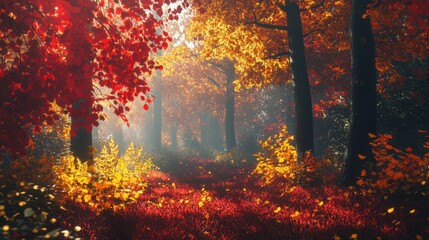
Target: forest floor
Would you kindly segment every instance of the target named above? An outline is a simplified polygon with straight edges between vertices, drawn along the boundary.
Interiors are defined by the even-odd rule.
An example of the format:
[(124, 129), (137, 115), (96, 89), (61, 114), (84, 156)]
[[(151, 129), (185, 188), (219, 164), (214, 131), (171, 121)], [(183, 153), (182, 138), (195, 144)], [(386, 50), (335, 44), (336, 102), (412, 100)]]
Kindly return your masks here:
[(417, 207), (409, 205), (406, 199), (397, 200), (378, 195), (363, 195), (354, 189), (339, 188), (332, 182), (320, 183), (316, 186), (296, 187), (291, 191), (285, 192), (275, 186), (267, 187), (260, 187), (257, 180), (251, 173), (254, 168), (253, 163), (245, 163), (238, 166), (203, 158), (187, 158), (170, 160), (158, 171), (151, 171), (147, 177), (148, 186), (146, 191), (137, 201), (118, 211), (106, 211), (96, 215), (92, 210), (81, 205), (67, 203), (68, 213), (63, 219), (71, 225), (79, 224), (82, 228), (82, 233), (88, 239), (379, 239), (429, 239), (428, 211), (413, 210)]

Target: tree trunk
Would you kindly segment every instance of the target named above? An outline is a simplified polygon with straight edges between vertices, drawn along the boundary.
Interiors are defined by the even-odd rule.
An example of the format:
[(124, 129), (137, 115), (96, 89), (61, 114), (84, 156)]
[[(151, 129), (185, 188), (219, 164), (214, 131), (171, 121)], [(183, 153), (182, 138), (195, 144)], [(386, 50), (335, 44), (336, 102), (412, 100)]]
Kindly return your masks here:
[(362, 155), (366, 157), (366, 162), (373, 160), (368, 133), (376, 133), (376, 79), (377, 81), (375, 62), (375, 46), (373, 33), (369, 16), (362, 18), (371, 0), (353, 0), (352, 4), (351, 25), (351, 33), (352, 87), (352, 100), (351, 125), (347, 150), (343, 172), (342, 181), (345, 185), (354, 185), (365, 161), (361, 160), (358, 155)]
[(154, 121), (153, 112), (153, 107), (150, 107), (148, 111), (145, 113), (144, 118), (144, 122), (142, 130), (142, 138), (145, 149), (151, 149), (153, 144), (151, 141), (152, 141), (153, 132), (153, 119)]
[[(89, 116), (91, 116), (93, 103), (92, 90), (92, 76), (85, 74), (84, 70), (95, 56), (91, 45), (88, 40), (82, 39), (81, 45), (71, 45), (69, 51), (73, 53), (78, 52), (84, 54), (79, 61), (75, 61), (69, 65), (69, 70), (74, 80), (72, 86), (77, 100), (72, 103), (71, 122), (71, 151), (73, 156), (83, 162), (87, 162), (90, 167), (94, 164), (93, 156), (92, 137), (92, 124), (89, 120)], [(91, 25), (85, 25), (81, 18), (75, 18), (72, 25), (71, 33), (80, 33), (85, 27), (85, 31), (91, 32)]]
[(227, 151), (231, 150), (236, 147), (236, 144), (234, 120), (235, 95), (233, 82), (235, 79), (235, 69), (233, 63), (229, 62), (227, 67), (226, 70), (226, 106), (225, 127), (226, 147)]
[(314, 152), (313, 137), (313, 126), (312, 103), (305, 56), (303, 36), (300, 13), (300, 10), (297, 3), (286, 0), (286, 10), (289, 40), (288, 44), (290, 49), (291, 57), (291, 66), (294, 82), (295, 109), (296, 119), (296, 143), (299, 159), (303, 157), (307, 151)]
[(200, 144), (201, 142), (201, 147), (206, 148), (208, 147), (208, 121), (209, 115), (205, 113), (201, 113), (200, 116), (200, 132), (201, 136), (200, 137), (201, 139)]
[(208, 144), (210, 149), (213, 149), (218, 151), (222, 151), (223, 149), (223, 142), (221, 134), (221, 131), (219, 122), (217, 118), (213, 116), (210, 116), (208, 126), (209, 124), (208, 133), (209, 138), (208, 140)]
[(177, 149), (178, 144), (177, 139), (177, 129), (174, 125), (173, 128), (172, 126), (170, 131), (171, 145), (171, 150), (176, 151)]
[[(76, 117), (72, 116), (71, 119), (72, 128), (71, 141), (71, 151), (73, 156), (78, 159), (83, 163), (88, 161), (88, 165), (93, 165), (92, 135), (92, 124), (85, 122), (87, 121), (84, 117), (80, 116), (81, 117)], [(89, 110), (85, 111), (89, 116), (91, 109), (86, 102), (88, 100), (80, 99), (74, 103), (72, 107), (75, 111), (80, 112), (82, 107)]]
[(153, 146), (156, 151), (160, 151), (161, 149), (161, 145), (162, 123), (162, 97), (161, 90), (162, 92), (161, 74), (159, 70), (156, 70), (156, 76), (154, 76), (155, 91), (154, 96), (155, 94), (154, 111), (154, 120), (153, 131), (154, 129), (153, 136)]
[(115, 142), (118, 146), (118, 152), (120, 156), (124, 154), (125, 153), (125, 149), (124, 138), (123, 129), (121, 123), (118, 124), (118, 123), (113, 126), (113, 138)]

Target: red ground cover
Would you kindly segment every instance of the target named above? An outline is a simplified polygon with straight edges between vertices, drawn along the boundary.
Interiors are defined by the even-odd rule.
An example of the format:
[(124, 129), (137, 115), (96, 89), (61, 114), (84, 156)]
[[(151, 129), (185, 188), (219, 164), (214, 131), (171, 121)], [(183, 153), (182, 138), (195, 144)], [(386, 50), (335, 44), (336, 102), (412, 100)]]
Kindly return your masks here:
[(80, 225), (85, 239), (357, 239), (429, 239), (428, 218), (428, 211), (425, 206), (414, 206), (409, 199), (400, 199), (378, 195), (364, 196), (356, 190), (337, 187), (333, 178), (332, 184), (307, 187), (297, 187), (290, 193), (282, 194), (276, 186), (259, 187), (257, 178), (249, 175), (254, 167), (251, 163), (243, 167), (234, 167), (208, 159), (190, 158), (179, 160), (171, 160), (165, 168), (160, 171), (151, 172), (147, 178), (149, 186), (145, 194), (141, 195), (137, 202), (118, 212), (105, 211), (97, 215), (90, 209), (70, 202), (66, 207), (70, 210), (64, 218), (71, 226)]

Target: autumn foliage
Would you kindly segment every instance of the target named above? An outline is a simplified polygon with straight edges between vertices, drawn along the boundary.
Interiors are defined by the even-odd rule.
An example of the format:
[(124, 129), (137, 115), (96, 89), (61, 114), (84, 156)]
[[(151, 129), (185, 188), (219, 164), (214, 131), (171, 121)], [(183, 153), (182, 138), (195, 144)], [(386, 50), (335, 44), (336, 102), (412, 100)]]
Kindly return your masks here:
[[(85, 119), (71, 128), (82, 127), (90, 130), (92, 125), (97, 125), (99, 120), (104, 120), (102, 101), (109, 101), (109, 105), (114, 108), (116, 114), (126, 120), (124, 113), (129, 111), (129, 102), (139, 98), (145, 102), (148, 98), (149, 87), (146, 80), (153, 70), (162, 68), (153, 59), (152, 54), (162, 49), (166, 49), (171, 39), (166, 31), (162, 31), (163, 20), (159, 17), (167, 13), (173, 19), (189, 4), (186, 0), (178, 2), (174, 7), (169, 5), (170, 1), (115, 1), (111, 0), (93, 1), (53, 1), (27, 0), (25, 1), (1, 1), (0, 6), (0, 59), (1, 97), (2, 107), (0, 111), (1, 121), (0, 143), (12, 154), (24, 153), (30, 130), (39, 131), (44, 123), (50, 125), (59, 119), (60, 112), (69, 114), (74, 118), (81, 118)], [(55, 102), (59, 107), (61, 112), (56, 111), (50, 106)], [(81, 101), (81, 108), (73, 108), (71, 104)], [(15, 137), (10, 137), (9, 131), (14, 133)], [(109, 91), (102, 92), (103, 87)]]
[[(391, 145), (389, 142), (392, 138), (392, 136), (388, 134), (380, 135), (376, 136), (371, 134), (372, 141), (371, 144), (373, 148), (373, 152), (376, 162), (371, 172), (367, 172), (367, 170), (362, 170), (361, 174), (361, 178), (357, 183), (358, 185), (367, 187), (369, 192), (376, 191), (395, 193), (397, 192), (407, 194), (428, 195), (428, 191), (427, 182), (429, 178), (429, 154), (427, 150), (429, 148), (429, 142), (425, 142), (423, 147), (427, 151), (422, 156), (416, 155), (410, 147), (404, 150), (401, 150)], [(363, 161), (366, 157), (364, 156), (360, 156)]]
[[(429, 138), (428, 134), (429, 122), (429, 5), (426, 0), (383, 1), (359, 0), (239, 0), (0, 0), (0, 239), (208, 239), (418, 239), (429, 239)], [(72, 156), (77, 148), (90, 151), (88, 160)]]
[(65, 193), (61, 196), (65, 200), (71, 200), (88, 206), (98, 212), (110, 209), (115, 211), (137, 200), (145, 190), (147, 183), (142, 179), (150, 171), (156, 169), (150, 158), (142, 154), (142, 149), (136, 147), (132, 144), (127, 148), (125, 154), (119, 158), (118, 147), (113, 140), (109, 140), (108, 146), (104, 146), (99, 156), (94, 159), (94, 166), (90, 167), (87, 163), (83, 163), (75, 160), (73, 156), (67, 156), (62, 158), (60, 164), (51, 168), (56, 174), (55, 184), (60, 191)]
[(333, 167), (333, 161), (329, 159), (316, 159), (313, 155), (309, 153), (298, 163), (296, 148), (292, 145), (293, 143), (294, 137), (289, 134), (286, 125), (282, 125), (280, 132), (279, 132), (269, 137), (265, 140), (260, 142), (261, 147), (261, 151), (255, 154), (256, 159), (258, 163), (253, 173), (261, 176), (264, 185), (275, 183), (275, 185), (284, 185), (284, 191), (288, 191), (292, 188), (308, 184), (321, 183), (335, 173), (335, 169)]

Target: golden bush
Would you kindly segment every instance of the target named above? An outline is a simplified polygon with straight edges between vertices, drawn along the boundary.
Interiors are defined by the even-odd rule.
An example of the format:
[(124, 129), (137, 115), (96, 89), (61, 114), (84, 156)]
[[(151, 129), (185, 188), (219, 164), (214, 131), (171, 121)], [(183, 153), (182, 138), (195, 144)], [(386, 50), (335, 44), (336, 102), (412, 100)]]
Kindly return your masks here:
[(309, 151), (304, 158), (298, 163), (297, 158), (297, 152), (295, 148), (292, 144), (294, 137), (289, 134), (286, 125), (283, 126), (280, 132), (274, 135), (269, 137), (264, 141), (260, 141), (261, 151), (255, 154), (258, 163), (253, 173), (261, 176), (261, 178), (265, 184), (269, 184), (276, 182), (286, 185), (286, 189), (299, 185), (313, 183), (317, 180), (323, 180), (327, 169), (333, 165), (330, 159), (323, 159), (317, 160)]
[(85, 204), (98, 211), (106, 209), (112, 209), (115, 211), (137, 200), (144, 190), (147, 185), (143, 178), (149, 171), (157, 169), (152, 162), (151, 158), (142, 154), (142, 148), (136, 148), (132, 142), (122, 157), (119, 157), (118, 148), (113, 139), (108, 142), (108, 145), (103, 147), (99, 155), (94, 158), (94, 166), (90, 166), (86, 163), (77, 162), (73, 156), (67, 156), (62, 158), (60, 164), (54, 167), (54, 171), (56, 174), (56, 186), (62, 190), (64, 199), (71, 200)]

